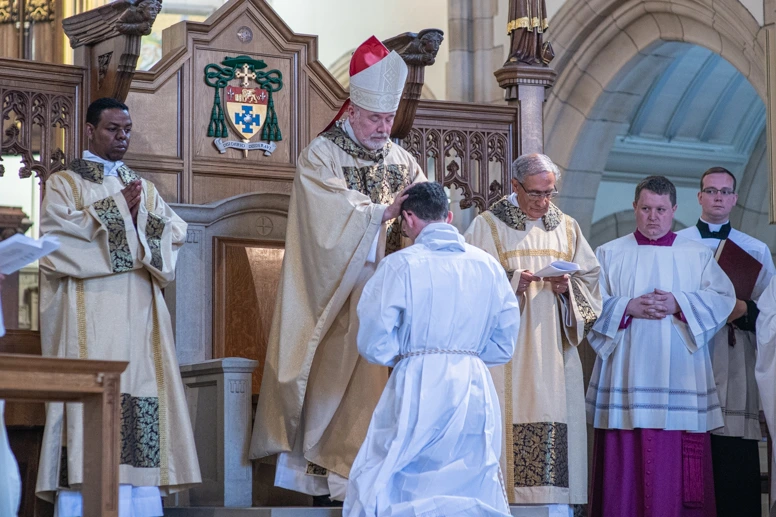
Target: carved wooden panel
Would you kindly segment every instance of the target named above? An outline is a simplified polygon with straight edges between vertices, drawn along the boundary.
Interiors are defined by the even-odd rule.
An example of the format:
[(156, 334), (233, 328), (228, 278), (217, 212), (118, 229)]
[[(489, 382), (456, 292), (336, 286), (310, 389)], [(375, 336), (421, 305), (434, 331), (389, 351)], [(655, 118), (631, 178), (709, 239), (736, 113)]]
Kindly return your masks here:
[(512, 161), (519, 155), (518, 142), (518, 111), (514, 107), (457, 103), (423, 100), (420, 105), (414, 125), (402, 144), (418, 161), (430, 180), (437, 181), (448, 187), (461, 188), (464, 198), (460, 208), (476, 206), (479, 211), (484, 211), (493, 203), (509, 192), (510, 168)]
[(0, 156), (0, 176), (7, 172), (16, 173), (23, 179), (35, 175), (44, 184), (49, 175), (61, 169), (79, 153), (84, 75), (84, 70), (78, 67), (45, 65), (30, 62), (0, 59), (0, 100), (2, 104), (2, 134), (0, 138), (0, 155), (21, 155), (22, 167), (17, 171), (5, 171)]
[(284, 251), (283, 245), (275, 242), (265, 242), (249, 239), (215, 238), (214, 283), (213, 357), (242, 357), (260, 361), (252, 377), (252, 394), (259, 392)]
[[(46, 93), (29, 89), (0, 89), (2, 104), (3, 136), (2, 143), (2, 154), (13, 154), (21, 156), (23, 166), (18, 172), (20, 178), (25, 178), (35, 175), (44, 183), (51, 173), (64, 169), (68, 155), (72, 158), (75, 148), (75, 140), (76, 124), (74, 120), (74, 96)], [(0, 163), (0, 177), (4, 172), (4, 167)]]
[[(135, 163), (139, 158), (181, 159), (178, 202), (197, 203), (222, 199), (247, 192), (243, 186), (255, 185), (258, 180), (291, 183), (299, 152), (322, 130), (347, 98), (347, 93), (317, 59), (316, 37), (294, 34), (264, 0), (230, 0), (205, 22), (182, 22), (165, 30), (163, 34), (163, 57), (150, 71), (136, 73), (126, 101), (135, 120), (136, 139), (127, 156), (127, 163), (143, 172)], [(272, 142), (278, 146), (269, 156), (260, 150), (244, 151), (228, 147), (223, 154), (214, 144), (215, 136), (207, 134), (213, 116), (216, 89), (205, 82), (205, 68), (212, 64), (225, 69), (224, 58), (246, 56), (267, 65), (260, 72), (278, 71), (282, 76), (282, 88), (271, 95), (282, 140)], [(227, 124), (228, 136), (222, 140), (238, 142), (242, 138)], [(227, 83), (233, 87), (241, 82), (233, 78)], [(260, 142), (260, 137), (253, 137), (251, 143)], [(249, 87), (258, 86), (254, 80)]]

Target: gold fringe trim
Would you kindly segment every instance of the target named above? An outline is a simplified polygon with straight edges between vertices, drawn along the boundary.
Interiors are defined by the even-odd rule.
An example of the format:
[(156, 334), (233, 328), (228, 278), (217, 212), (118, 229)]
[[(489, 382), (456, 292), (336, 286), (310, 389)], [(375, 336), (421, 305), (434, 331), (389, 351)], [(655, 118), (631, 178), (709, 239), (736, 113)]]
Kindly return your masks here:
[[(154, 297), (152, 307), (153, 312), (152, 323), (152, 345), (157, 387), (157, 393), (159, 404), (159, 431), (160, 453), (160, 486), (169, 486), (168, 430), (166, 391), (162, 358), (162, 354), (161, 333), (159, 324), (157, 303), (155, 293), (151, 293)], [(152, 278), (152, 290), (154, 286), (154, 282)]]
[(532, 33), (535, 28), (541, 33), (545, 31), (549, 28), (549, 22), (548, 18), (541, 19), (537, 17), (530, 18), (528, 17), (523, 17), (509, 21), (507, 25), (507, 35), (518, 29), (526, 29)]

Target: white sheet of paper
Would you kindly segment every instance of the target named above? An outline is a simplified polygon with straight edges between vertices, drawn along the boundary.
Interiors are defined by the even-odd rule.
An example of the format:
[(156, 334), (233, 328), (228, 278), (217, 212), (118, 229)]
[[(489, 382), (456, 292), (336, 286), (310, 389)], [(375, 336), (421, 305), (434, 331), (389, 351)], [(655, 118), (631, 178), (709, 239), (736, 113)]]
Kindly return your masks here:
[(0, 242), (0, 274), (8, 275), (17, 271), (26, 265), (47, 255), (59, 248), (60, 244), (58, 240), (55, 236), (44, 236), (40, 239), (36, 240), (21, 234), (17, 234), (9, 238)]
[(540, 278), (555, 277), (561, 276), (567, 274), (572, 274), (575, 272), (580, 270), (580, 266), (576, 263), (564, 261), (555, 261), (539, 271), (533, 273), (533, 275)]

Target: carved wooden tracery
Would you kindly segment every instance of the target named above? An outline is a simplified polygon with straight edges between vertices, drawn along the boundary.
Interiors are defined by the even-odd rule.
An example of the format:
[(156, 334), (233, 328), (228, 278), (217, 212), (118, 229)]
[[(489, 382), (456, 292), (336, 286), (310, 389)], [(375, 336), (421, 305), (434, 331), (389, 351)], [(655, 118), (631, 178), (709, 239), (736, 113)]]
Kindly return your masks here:
[(483, 211), (505, 194), (504, 185), (508, 185), (512, 158), (509, 128), (502, 131), (484, 131), (465, 128), (457, 129), (448, 129), (425, 127), (416, 123), (407, 137), (403, 141), (403, 145), (418, 161), (431, 179), (441, 182), (445, 187), (460, 188), (463, 193), (463, 199), (460, 203), (462, 210), (475, 205), (479, 211)]
[[(31, 89), (0, 89), (0, 97), (2, 104), (3, 135), (0, 155), (21, 155), (22, 165), (18, 172), (20, 178), (27, 178), (35, 174), (43, 185), (51, 174), (64, 168), (66, 163), (75, 156), (75, 131), (73, 123), (75, 100), (73, 95), (48, 93)], [(4, 175), (5, 169), (0, 156), (0, 176)]]

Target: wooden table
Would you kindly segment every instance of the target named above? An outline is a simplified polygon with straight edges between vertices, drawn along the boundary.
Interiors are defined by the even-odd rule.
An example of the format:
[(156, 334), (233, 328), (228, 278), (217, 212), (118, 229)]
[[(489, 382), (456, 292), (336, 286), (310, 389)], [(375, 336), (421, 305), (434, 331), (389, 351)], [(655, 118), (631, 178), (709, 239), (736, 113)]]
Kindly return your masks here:
[(93, 516), (114, 517), (118, 515), (120, 400), (120, 376), (127, 366), (128, 362), (84, 360), (57, 358), (12, 354), (0, 354), (0, 399), (27, 402), (46, 402), (53, 401), (82, 402), (84, 415), (84, 457), (82, 494), (84, 515)]

